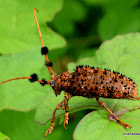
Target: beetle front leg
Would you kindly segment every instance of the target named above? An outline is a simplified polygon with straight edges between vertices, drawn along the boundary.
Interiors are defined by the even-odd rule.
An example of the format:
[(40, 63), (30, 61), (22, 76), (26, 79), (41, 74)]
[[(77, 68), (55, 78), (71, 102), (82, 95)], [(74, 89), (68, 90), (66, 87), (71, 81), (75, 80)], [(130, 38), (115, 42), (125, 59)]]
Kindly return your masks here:
[(100, 101), (99, 102), (99, 98), (96, 98), (97, 101), (100, 105), (101, 106), (105, 108), (114, 118), (117, 122), (125, 128), (129, 128), (127, 127), (131, 128), (132, 127), (128, 124), (123, 123), (125, 122), (120, 121), (120, 119), (119, 118), (114, 115), (116, 114), (112, 114), (114, 113), (105, 105), (106, 104)]
[(51, 124), (49, 128), (46, 132), (44, 136), (46, 137), (49, 132), (50, 135), (52, 131), (54, 126), (55, 126), (55, 122), (54, 124), (55, 120), (55, 116), (56, 110), (60, 109), (64, 104), (64, 100), (59, 104), (57, 105), (54, 111), (52, 118)]

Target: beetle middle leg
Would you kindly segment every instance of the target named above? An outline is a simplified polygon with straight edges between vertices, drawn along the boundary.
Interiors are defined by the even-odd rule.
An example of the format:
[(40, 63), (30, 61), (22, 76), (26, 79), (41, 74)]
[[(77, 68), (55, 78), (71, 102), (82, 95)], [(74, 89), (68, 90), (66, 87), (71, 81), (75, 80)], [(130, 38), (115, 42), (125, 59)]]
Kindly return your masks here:
[(69, 100), (71, 96), (70, 95), (65, 93), (64, 100), (65, 113), (64, 122), (63, 120), (63, 125), (64, 129), (66, 129), (65, 124), (68, 124), (68, 119), (69, 121), (68, 115), (69, 117), (69, 111), (68, 100)]
[(123, 123), (125, 122), (120, 121), (120, 119), (119, 118), (114, 115), (116, 114), (112, 114), (114, 113), (106, 106), (106, 104), (100, 101), (99, 102), (99, 98), (96, 98), (97, 101), (100, 105), (101, 106), (105, 108), (110, 114), (111, 115), (112, 115), (117, 122), (125, 128), (129, 128), (127, 127), (131, 128), (132, 127), (128, 124)]

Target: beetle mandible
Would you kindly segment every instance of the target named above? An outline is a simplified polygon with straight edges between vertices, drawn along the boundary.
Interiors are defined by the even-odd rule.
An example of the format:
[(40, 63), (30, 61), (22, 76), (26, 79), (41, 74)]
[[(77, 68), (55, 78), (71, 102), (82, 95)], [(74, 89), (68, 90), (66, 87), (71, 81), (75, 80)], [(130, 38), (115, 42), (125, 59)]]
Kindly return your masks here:
[(54, 91), (56, 96), (61, 94), (61, 90), (65, 92), (64, 100), (56, 106), (56, 107), (53, 114), (51, 124), (48, 130), (46, 131), (45, 135), (46, 137), (49, 132), (49, 135), (52, 131), (55, 124), (55, 116), (56, 110), (57, 110), (64, 106), (65, 110), (64, 120), (63, 123), (63, 127), (66, 128), (65, 125), (68, 124), (69, 117), (69, 110), (68, 101), (71, 97), (76, 96), (82, 96), (88, 98), (96, 98), (96, 99), (100, 106), (104, 107), (113, 117), (116, 121), (117, 122), (125, 128), (131, 128), (131, 126), (130, 125), (123, 122), (117, 117), (113, 114), (111, 110), (107, 107), (105, 103), (101, 102), (98, 97), (108, 98), (121, 99), (127, 99), (140, 100), (140, 97), (137, 97), (137, 90), (136, 85), (133, 81), (133, 80), (117, 72), (111, 72), (110, 70), (104, 69), (104, 70), (97, 68), (86, 66), (81, 65), (76, 67), (75, 71), (71, 74), (69, 71), (61, 73), (57, 75), (54, 74), (52, 67), (53, 63), (49, 61), (48, 57), (47, 55), (49, 51), (47, 47), (45, 46), (44, 46), (40, 29), (35, 12), (40, 12), (36, 9), (34, 9), (34, 15), (38, 30), (41, 42), (42, 47), (41, 50), (41, 54), (45, 56), (46, 62), (46, 66), (51, 76), (51, 80), (50, 81), (42, 80), (38, 79), (38, 78), (37, 74), (33, 74), (29, 77), (23, 77), (11, 79), (1, 82), (0, 85), (7, 82), (15, 80), (24, 79), (29, 79), (30, 82), (39, 82), (42, 86), (46, 85), (50, 85)]

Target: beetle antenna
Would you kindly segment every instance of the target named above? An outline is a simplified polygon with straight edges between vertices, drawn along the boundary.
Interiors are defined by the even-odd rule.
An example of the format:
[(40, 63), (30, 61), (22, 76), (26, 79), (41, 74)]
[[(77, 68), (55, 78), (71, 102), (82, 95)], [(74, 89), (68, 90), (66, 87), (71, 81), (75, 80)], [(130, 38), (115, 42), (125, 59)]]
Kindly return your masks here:
[(47, 47), (45, 46), (44, 46), (42, 37), (40, 29), (36, 15), (35, 11), (36, 13), (36, 10), (39, 14), (39, 10), (35, 8), (34, 9), (34, 15), (38, 30), (39, 34), (42, 47), (41, 50), (42, 55), (45, 55), (46, 60), (47, 64), (46, 62), (46, 67), (48, 68), (50, 75), (51, 73), (51, 77), (52, 79), (54, 75), (52, 67), (53, 63), (49, 61), (48, 56), (47, 55), (49, 51)]
[(25, 79), (29, 79), (30, 82), (36, 82), (37, 81), (43, 86), (47, 84), (47, 85), (50, 84), (50, 81), (47, 81), (43, 79), (42, 80), (38, 79), (37, 73), (36, 75), (35, 73), (33, 74), (29, 77), (23, 77), (10, 79), (2, 82), (0, 84), (1, 85), (7, 82), (9, 82), (15, 80)]

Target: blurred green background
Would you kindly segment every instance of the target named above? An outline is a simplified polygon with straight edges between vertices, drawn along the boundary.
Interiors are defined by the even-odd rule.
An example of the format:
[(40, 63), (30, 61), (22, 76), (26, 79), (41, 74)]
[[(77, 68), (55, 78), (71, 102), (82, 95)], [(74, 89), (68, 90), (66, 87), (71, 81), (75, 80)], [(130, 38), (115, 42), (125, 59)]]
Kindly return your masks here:
[[(100, 46), (104, 41), (109, 40), (118, 35), (122, 35), (128, 33), (140, 32), (140, 0), (63, 0), (40, 0), (42, 1), (32, 0), (28, 1), (22, 0), (8, 0), (4, 1), (0, 0), (0, 76), (0, 81), (2, 81), (16, 77), (28, 76), (35, 72), (39, 74), (40, 79), (43, 78), (49, 79), (50, 77), (48, 72), (44, 66), (44, 57), (40, 55), (40, 48), (41, 46), (37, 29), (32, 9), (37, 8), (40, 14), (36, 13), (43, 37), (44, 44), (47, 45), (50, 51), (49, 56), (50, 61), (54, 63), (53, 68), (56, 74), (68, 70), (67, 66), (68, 64), (70, 71), (76, 63), (69, 63), (72, 62), (86, 63), (86, 59), (96, 56), (96, 53)], [(26, 81), (13, 81), (0, 86), (0, 140), (9, 140), (7, 139), (16, 140), (40, 140), (47, 139), (43, 137), (45, 132), (49, 127), (50, 123), (43, 125), (38, 124), (35, 120), (35, 116), (36, 108), (42, 103), (49, 92), (52, 92), (50, 87), (41, 87), (38, 83), (32, 84)], [(48, 136), (47, 140), (61, 140), (65, 139), (69, 140), (73, 140), (73, 133), (78, 123), (85, 115), (93, 110), (89, 109), (80, 111), (70, 114), (68, 129), (64, 130), (62, 124), (64, 116), (59, 117), (56, 121), (56, 125), (52, 134)], [(50, 114), (52, 115), (53, 110), (50, 110)], [(109, 68), (112, 69), (112, 62), (111, 64)], [(87, 64), (91, 65), (90, 60)], [(119, 68), (115, 70), (121, 70)]]

